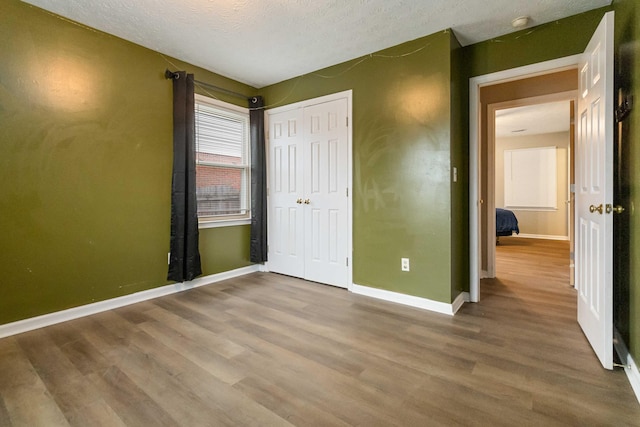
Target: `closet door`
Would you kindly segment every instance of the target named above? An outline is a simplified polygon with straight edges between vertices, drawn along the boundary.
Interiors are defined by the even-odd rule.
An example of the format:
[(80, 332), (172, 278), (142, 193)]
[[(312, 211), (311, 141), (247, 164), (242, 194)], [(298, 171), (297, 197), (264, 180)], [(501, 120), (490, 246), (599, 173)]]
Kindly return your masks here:
[(269, 114), (269, 220), (268, 237), (269, 241), (268, 266), (271, 271), (346, 288), (350, 282), (349, 253), (349, 166), (348, 97), (302, 106)]
[(302, 145), (302, 112), (300, 108), (293, 109), (269, 115), (269, 213), (268, 217), (269, 225), (268, 230), (269, 248), (268, 257), (270, 270), (275, 272), (303, 278), (305, 265), (304, 256), (303, 188), (302, 161), (303, 152)]
[(348, 157), (348, 100), (344, 98), (328, 102), (305, 107), (303, 117), (304, 130), (303, 135), (304, 217), (305, 279), (347, 288), (349, 279), (348, 256)]

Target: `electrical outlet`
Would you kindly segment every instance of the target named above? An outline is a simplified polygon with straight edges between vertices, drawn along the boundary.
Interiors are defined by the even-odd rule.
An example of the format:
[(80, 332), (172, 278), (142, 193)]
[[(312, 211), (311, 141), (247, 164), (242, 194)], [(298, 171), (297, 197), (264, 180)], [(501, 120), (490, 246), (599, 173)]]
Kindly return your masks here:
[(401, 270), (404, 271), (410, 271), (410, 267), (409, 258), (401, 258)]

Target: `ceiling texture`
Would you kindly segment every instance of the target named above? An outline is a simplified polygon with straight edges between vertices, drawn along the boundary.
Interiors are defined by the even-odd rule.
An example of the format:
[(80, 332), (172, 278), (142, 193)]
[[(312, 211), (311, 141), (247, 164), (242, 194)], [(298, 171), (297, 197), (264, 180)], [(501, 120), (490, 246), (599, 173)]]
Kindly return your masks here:
[(505, 109), (496, 111), (495, 124), (495, 136), (499, 138), (504, 137), (514, 137), (559, 132), (568, 132), (570, 128), (570, 102), (569, 100), (555, 102), (523, 106)]
[(28, 3), (75, 21), (258, 88), (314, 71), (450, 28), (463, 46), (490, 39), (515, 31), (511, 24), (512, 19), (525, 15), (531, 18), (527, 28), (611, 4), (610, 0), (272, 0), (22, 0)]

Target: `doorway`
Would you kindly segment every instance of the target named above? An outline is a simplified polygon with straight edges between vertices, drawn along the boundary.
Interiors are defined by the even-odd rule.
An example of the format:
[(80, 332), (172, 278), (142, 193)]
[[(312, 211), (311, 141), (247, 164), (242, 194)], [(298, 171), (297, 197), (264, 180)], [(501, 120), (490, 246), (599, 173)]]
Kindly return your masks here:
[[(486, 171), (481, 174), (488, 177), (487, 208), (490, 213), (495, 208), (496, 216), (488, 215), (488, 236), (496, 236), (495, 246), (488, 238), (487, 255), (487, 268), (482, 277), (495, 278), (499, 273), (496, 254), (501, 242), (526, 246), (536, 242), (516, 242), (520, 240), (553, 240), (566, 242), (555, 246), (568, 248), (567, 256), (568, 276), (573, 277), (572, 263), (568, 262), (573, 251), (572, 231), (573, 227), (572, 202), (574, 126), (573, 121), (574, 91), (497, 103), (488, 105), (488, 142), (489, 160)], [(573, 280), (567, 280), (568, 284), (573, 285)], [(511, 239), (503, 236), (518, 236)]]
[(495, 253), (495, 202), (493, 198), (494, 176), (488, 173), (493, 167), (494, 158), (489, 148), (489, 105), (518, 100), (549, 101), (556, 96), (556, 100), (575, 98), (577, 92), (578, 80), (577, 67), (581, 55), (554, 60), (474, 78), (470, 80), (470, 218), (470, 270), (471, 274), (470, 291), (470, 301), (477, 303), (480, 299), (480, 280), (482, 276), (491, 277), (489, 269)]
[(579, 68), (579, 94), (577, 98), (576, 121), (577, 121), (575, 199), (576, 242), (575, 251), (578, 304), (577, 316), (579, 324), (605, 369), (613, 369), (612, 268), (612, 213), (617, 212), (613, 206), (613, 86), (614, 12), (606, 12), (582, 54), (470, 79), (470, 215), (470, 267), (471, 271), (470, 300), (475, 302), (480, 300), (480, 266), (487, 261), (480, 242), (487, 239), (487, 215), (493, 215), (483, 202), (486, 192), (486, 178), (482, 179), (483, 166), (487, 158), (482, 141), (486, 141), (486, 127), (478, 126), (486, 121), (487, 100), (482, 97), (482, 88), (503, 82), (513, 83), (534, 75), (541, 77), (555, 72), (562, 68), (566, 70)]

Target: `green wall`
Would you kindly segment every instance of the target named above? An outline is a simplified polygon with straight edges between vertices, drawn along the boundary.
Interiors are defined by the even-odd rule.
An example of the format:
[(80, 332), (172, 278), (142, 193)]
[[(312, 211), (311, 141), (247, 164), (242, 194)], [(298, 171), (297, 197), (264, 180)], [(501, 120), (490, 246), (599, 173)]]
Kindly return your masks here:
[[(172, 152), (172, 84), (163, 77), (164, 68), (176, 69), (157, 53), (117, 38), (70, 22), (16, 0), (5, 0), (0, 3), (0, 139), (0, 238), (3, 254), (0, 258), (0, 324), (165, 285), (169, 243)], [(204, 275), (249, 265), (248, 226), (202, 230), (201, 241)], [(196, 78), (247, 94), (255, 94), (255, 89), (169, 58), (176, 65), (196, 74)]]
[[(267, 105), (274, 107), (349, 89), (353, 89), (353, 217), (353, 283), (451, 303), (451, 220), (450, 216), (451, 194), (450, 171), (451, 127), (451, 33), (444, 31), (379, 52), (262, 89)], [(410, 258), (411, 272), (403, 272), (399, 269), (402, 256)]]
[(470, 249), (469, 234), (469, 146), (468, 142), (469, 104), (468, 80), (466, 76), (463, 50), (452, 32), (451, 34), (451, 120), (450, 124), (451, 132), (451, 167), (457, 169), (457, 182), (453, 182), (453, 176), (451, 187), (451, 206), (450, 210), (451, 220), (451, 289), (452, 301), (460, 292), (469, 290), (470, 272), (469, 247)]
[(615, 14), (616, 88), (624, 93), (633, 95), (636, 104), (632, 112), (616, 130), (620, 135), (621, 144), (618, 148), (621, 160), (618, 166), (620, 182), (615, 203), (619, 203), (627, 209), (625, 213), (615, 217), (614, 230), (614, 240), (616, 272), (614, 292), (616, 326), (623, 336), (636, 363), (640, 360), (640, 218), (634, 213), (634, 206), (640, 203), (640, 109), (637, 104), (640, 99), (640, 6), (636, 0), (617, 0), (613, 3)]
[(593, 32), (599, 23), (603, 15), (610, 8), (601, 8), (509, 34), (469, 46), (464, 48), (465, 63), (468, 68), (468, 77), (477, 76), (577, 54), (583, 52)]

